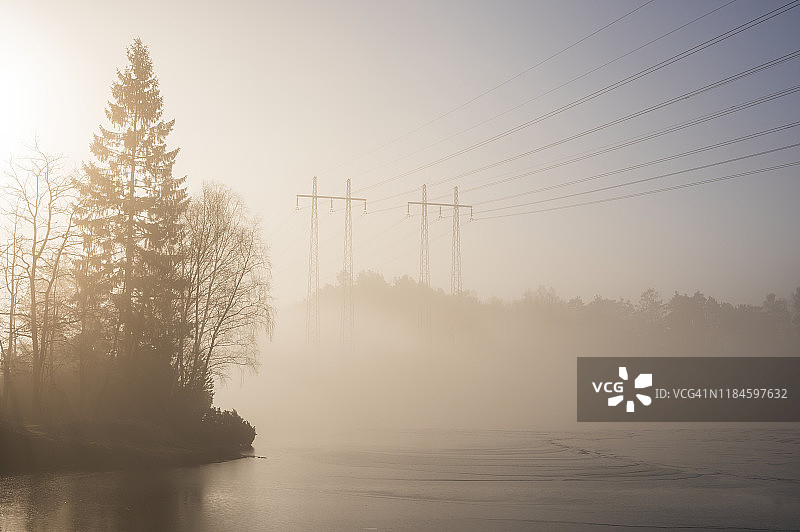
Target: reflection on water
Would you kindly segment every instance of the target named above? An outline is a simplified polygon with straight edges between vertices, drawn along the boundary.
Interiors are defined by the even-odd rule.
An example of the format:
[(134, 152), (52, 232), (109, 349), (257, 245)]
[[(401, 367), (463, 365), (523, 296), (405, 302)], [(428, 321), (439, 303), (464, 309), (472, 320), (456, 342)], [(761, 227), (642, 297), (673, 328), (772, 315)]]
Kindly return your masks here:
[(198, 510), (204, 506), (203, 493), (207, 479), (203, 468), (156, 471), (97, 473), (56, 473), (0, 479), (0, 505), (2, 512), (0, 529), (56, 530), (193, 530), (198, 523)]
[(359, 443), (259, 449), (268, 459), (249, 458), (222, 464), (158, 471), (91, 473), (60, 473), (0, 478), (0, 530), (186, 530), (564, 530), (666, 527), (712, 527), (724, 529), (796, 529), (800, 520), (800, 429), (691, 430), (606, 431), (591, 433), (501, 432), (430, 432), (374, 434), (359, 439)]

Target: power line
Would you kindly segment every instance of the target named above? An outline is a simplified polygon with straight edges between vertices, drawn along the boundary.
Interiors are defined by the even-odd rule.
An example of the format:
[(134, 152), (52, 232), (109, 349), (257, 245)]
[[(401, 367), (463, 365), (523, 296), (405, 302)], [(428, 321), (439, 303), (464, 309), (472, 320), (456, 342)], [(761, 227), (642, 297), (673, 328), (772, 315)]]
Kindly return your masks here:
[(643, 8), (655, 0), (648, 0), (639, 6), (571, 44), (541, 61), (521, 71), (507, 79), (475, 96), (463, 103), (401, 135), (381, 145), (325, 171), (324, 174), (333, 171), (358, 160), (397, 142), (454, 113), (464, 108), (487, 95), (497, 90), (527, 73), (543, 65), (558, 56), (605, 30)]
[(471, 187), (466, 191), (472, 191), (509, 182), (517, 179), (577, 162), (599, 155), (604, 154), (637, 144), (642, 142), (691, 127), (764, 103), (795, 93), (800, 92), (800, 84), (795, 86), (706, 115), (643, 135), (637, 136), (586, 154), (561, 162), (505, 178)]
[[(381, 231), (372, 237), (357, 245), (357, 248), (366, 246), (372, 242), (383, 236), (388, 232), (392, 230), (399, 225), (405, 222), (405, 218), (400, 218), (399, 220), (390, 226)], [(369, 214), (374, 214), (373, 212)]]
[(732, 4), (738, 0), (730, 0), (730, 1), (664, 34), (632, 50), (594, 68), (538, 95), (469, 127), (459, 131), (428, 145), (382, 164), (356, 174), (354, 175), (360, 176), (386, 167), (420, 153), (495, 120), (521, 108), (539, 99), (563, 88), (636, 52), (716, 12)]
[[(734, 162), (736, 162), (789, 149), (800, 146), (800, 142), (789, 145), (734, 158), (678, 171), (662, 174), (651, 177), (617, 184), (599, 188), (541, 200), (514, 205), (486, 209), (480, 212), (492, 212), (527, 206), (574, 197), (633, 185), (700, 170)], [(602, 174), (585, 178), (578, 181), (587, 181), (591, 179), (595, 179), (605, 176)]]
[[(687, 99), (729, 83), (759, 72), (800, 56), (800, 49), (791, 53), (751, 68), (710, 84), (652, 106), (640, 110), (636, 112), (575, 134), (508, 158), (440, 180), (435, 184), (440, 184), (483, 171), (566, 143), (649, 113)], [(784, 96), (798, 91), (800, 84), (763, 98), (772, 99)]]
[[(506, 137), (563, 112), (581, 105), (598, 97), (646, 76), (705, 49), (720, 43), (731, 37), (741, 33), (796, 7), (800, 0), (794, 0), (782, 6), (706, 41), (625, 78), (551, 111), (476, 143), (437, 159), (363, 188), (363, 192), (434, 166), (458, 156)], [(708, 90), (712, 87), (708, 87), (704, 90)], [(668, 105), (665, 101), (664, 105)]]
[[(705, 180), (687, 184), (673, 186), (662, 189), (597, 200), (575, 204), (519, 213), (500, 214), (489, 216), (480, 216), (480, 212), (493, 212), (570, 198), (624, 187), (639, 184), (695, 171), (768, 154), (800, 146), (800, 142), (785, 146), (713, 163), (642, 179), (561, 196), (544, 200), (480, 211), (477, 220), (486, 220), (545, 212), (624, 199), (643, 196), (650, 194), (716, 182), (792, 166), (799, 163), (792, 163)], [(723, 142), (712, 146), (724, 145), (747, 138), (754, 138), (761, 135), (798, 126), (800, 122), (793, 123)], [(375, 240), (402, 223), (398, 222), (375, 235), (370, 241)], [(381, 250), (380, 254), (397, 246), (398, 243), (409, 239), (411, 234)], [(710, 146), (691, 151), (705, 151)], [(598, 176), (593, 176), (579, 181), (584, 181)], [(451, 268), (451, 278), (455, 270)], [(454, 213), (454, 220), (459, 217)], [(454, 247), (457, 240), (454, 236)], [(438, 240), (438, 237), (430, 240)], [(603, 176), (608, 174), (599, 174)]]
[[(416, 247), (406, 250), (388, 260), (382, 262), (377, 265), (375, 269), (380, 269), (391, 263), (393, 263), (411, 253), (416, 250)], [(445, 230), (439, 234), (429, 239), (431, 243), (439, 240), (443, 238), (451, 231)], [(404, 238), (403, 240), (408, 240)]]
[[(415, 233), (411, 232), (406, 235), (398, 240), (393, 241), (388, 245), (381, 248), (378, 252), (368, 253), (366, 254), (365, 258), (360, 260), (363, 263), (369, 263), (369, 259), (376, 254), (381, 255), (413, 237)], [(325, 280), (333, 279), (335, 276), (335, 274), (326, 277)], [(393, 228), (400, 224), (396, 224), (391, 227), (386, 229), (389, 229)], [(357, 250), (361, 249), (361, 246), (356, 245)], [(404, 216), (400, 221), (405, 221), (406, 217)], [(380, 232), (385, 234), (386, 230)]]
[[(702, 152), (708, 150), (724, 146), (770, 133), (779, 131), (787, 128), (796, 126), (799, 123), (794, 123), (764, 131), (729, 140), (700, 148), (658, 159), (657, 160), (630, 166), (626, 168), (578, 180), (574, 180), (568, 183), (564, 183), (545, 188), (544, 191), (553, 188), (558, 188), (597, 178), (615, 174), (650, 165)], [(747, 172), (740, 174), (735, 174), (732, 176), (724, 176), (721, 178), (717, 178), (690, 183), (649, 191), (612, 198), (606, 198), (583, 203), (546, 209), (542, 209), (535, 211), (530, 211), (522, 213), (510, 213), (501, 215), (485, 217), (481, 219), (489, 219), (510, 216), (516, 216), (538, 212), (543, 212), (553, 210), (557, 210), (565, 208), (570, 208), (574, 206), (586, 205), (611, 201), (618, 199), (625, 199), (631, 197), (635, 197), (688, 187), (689, 186), (696, 186), (702, 184), (711, 183), (744, 175), (750, 175), (754, 172)], [(675, 98), (667, 102), (673, 103), (693, 96), (699, 94), (703, 91), (711, 90), (725, 83), (729, 83), (745, 76), (753, 74), (762, 70), (789, 60), (794, 59), (800, 54), (800, 49), (794, 52), (749, 70), (719, 81), (715, 84), (712, 84), (687, 94), (682, 95), (682, 97)], [(740, 159), (733, 159), (691, 169), (653, 177), (646, 179), (603, 188), (592, 191), (587, 191), (576, 194), (572, 194), (544, 201), (553, 201), (577, 196), (594, 192), (598, 192), (622, 186), (627, 186), (669, 176), (678, 174), (729, 162)], [(684, 127), (689, 127), (688, 124), (695, 125), (704, 121), (710, 120), (709, 116), (716, 118), (745, 108), (744, 104), (732, 107), (720, 112), (715, 113), (684, 123)], [(520, 196), (526, 194), (530, 194), (543, 191), (543, 189), (537, 189), (537, 190), (489, 200), (479, 202), (483, 204), (495, 202)], [(781, 97), (796, 92), (800, 86), (796, 86), (770, 95), (770, 99)], [(502, 207), (495, 209), (491, 209), (481, 212), (487, 212), (522, 207), (533, 204), (542, 203), (540, 201), (517, 205)], [(797, 163), (792, 163), (788, 165), (779, 166), (758, 170), (757, 173), (769, 171), (788, 166), (792, 166)], [(798, 0), (794, 1), (774, 11), (793, 9)], [(762, 103), (769, 100), (766, 97), (749, 102), (755, 106), (755, 102)], [(659, 134), (665, 134), (668, 132), (673, 132), (677, 130), (673, 127), (666, 130), (660, 130)], [(401, 223), (399, 222), (380, 233), (385, 234)], [(620, 121), (633, 118), (636, 114), (616, 119)], [(608, 127), (620, 122), (615, 121), (598, 127)], [(641, 136), (634, 139), (639, 142), (650, 139)], [(614, 145), (614, 149), (619, 149), (625, 147), (620, 143)], [(398, 207), (391, 207), (386, 209), (381, 209), (375, 212), (387, 211)], [(595, 128), (584, 133), (585, 135), (599, 130)], [(602, 152), (597, 150), (587, 156), (597, 155)], [(574, 162), (579, 158), (574, 158), (563, 164)], [(475, 188), (482, 188), (486, 186), (491, 186), (491, 184), (484, 184)], [(760, 154), (752, 154), (741, 158), (753, 157)], [(562, 139), (563, 142), (577, 138), (576, 136), (568, 139)], [(669, 105), (665, 102), (661, 102), (660, 106)], [(763, 154), (777, 150), (770, 150), (770, 151), (760, 153)], [(759, 23), (769, 19), (765, 18), (757, 23)], [(779, 149), (787, 149), (788, 147), (778, 148)], [(781, 13), (777, 13), (772, 16), (776, 16)], [(525, 175), (528, 175), (536, 172), (531, 172)], [(455, 176), (447, 179), (455, 179)], [(787, 9), (784, 9), (788, 6), (792, 6)], [(791, 147), (795, 147), (798, 145), (792, 145)], [(650, 111), (655, 110), (651, 107)], [(766, 17), (763, 14), (761, 18)], [(745, 30), (741, 28), (740, 32)], [(515, 176), (513, 179), (521, 176)], [(585, 159), (585, 156), (580, 157)], [(474, 171), (469, 173), (475, 173)], [(728, 37), (733, 35), (728, 35)], [(711, 46), (712, 44), (707, 45)]]
[[(527, 171), (466, 188), (466, 192), (473, 191), (510, 182), (528, 176), (544, 172), (608, 153), (710, 121), (780, 98), (793, 94), (800, 91), (800, 84), (791, 87), (683, 122), (664, 128), (655, 130), (608, 145), (594, 151), (585, 152), (576, 156), (563, 158), (549, 162)], [(568, 141), (570, 139), (562, 139), (552, 144), (540, 147), (484, 166), (435, 181), (432, 185), (439, 185), (514, 161), (545, 150), (554, 146)], [(413, 193), (414, 189), (400, 193), (395, 194), (372, 201), (372, 203), (378, 203)], [(379, 212), (398, 209), (402, 206), (392, 206), (372, 212)], [(446, 197), (440, 194), (437, 198)]]
[[(288, 215), (283, 218), (275, 227), (269, 230), (267, 237), (269, 239), (290, 220), (292, 215), (296, 210), (292, 209), (288, 211)], [(278, 220), (280, 213), (277, 213), (265, 226), (266, 228), (270, 228), (270, 226), (274, 225), (276, 220)]]
[[(497, 202), (565, 187), (630, 171), (700, 153), (773, 133), (787, 130), (800, 125), (800, 121), (792, 123), (728, 140), (718, 143), (657, 159), (583, 178), (526, 191), (497, 198), (476, 202), (475, 205), (479, 205)], [(721, 164), (740, 159), (732, 159), (715, 164)], [(480, 212), (487, 212), (498, 209), (485, 209)], [(760, 155), (764, 153), (771, 153), (771, 151), (753, 155)]]
[[(368, 239), (362, 242), (354, 242), (354, 250), (358, 252), (374, 241), (382, 237), (389, 232), (406, 221), (406, 217), (404, 216), (391, 225), (383, 229)], [(320, 269), (325, 270), (330, 269), (333, 265), (337, 263), (339, 259), (335, 257), (328, 257), (328, 259), (320, 261)], [(280, 269), (280, 273), (288, 271), (294, 271), (299, 263), (303, 260), (302, 257), (298, 257), (294, 262)], [(330, 245), (336, 240), (336, 235), (332, 235), (320, 243), (320, 248), (325, 248), (332, 249)], [(340, 270), (336, 269), (334, 274), (325, 277), (324, 279), (334, 279), (339, 274)]]
[(524, 212), (516, 213), (501, 214), (480, 218), (481, 221), (493, 219), (535, 214), (555, 211), (610, 202), (639, 197), (697, 186), (714, 183), (757, 174), (794, 166), (800, 165), (800, 161), (795, 161), (790, 163), (724, 176), (652, 190), (607, 198), (578, 203)]
[[(404, 215), (398, 222), (382, 231), (370, 240), (373, 241), (400, 225), (414, 215), (408, 216)], [(380, 249), (378, 254), (382, 254), (396, 246), (399, 243), (409, 240), (415, 233), (409, 233), (401, 238), (400, 240), (390, 243), (391, 244)], [(362, 245), (357, 245), (355, 249), (359, 250), (366, 245), (369, 241), (365, 241)], [(452, 217), (449, 215), (440, 215), (437, 219), (448, 219)], [(443, 235), (441, 235), (430, 239), (430, 243), (436, 240)], [(460, 214), (460, 216), (466, 217), (468, 213)], [(375, 251), (371, 254), (366, 256), (374, 255)]]

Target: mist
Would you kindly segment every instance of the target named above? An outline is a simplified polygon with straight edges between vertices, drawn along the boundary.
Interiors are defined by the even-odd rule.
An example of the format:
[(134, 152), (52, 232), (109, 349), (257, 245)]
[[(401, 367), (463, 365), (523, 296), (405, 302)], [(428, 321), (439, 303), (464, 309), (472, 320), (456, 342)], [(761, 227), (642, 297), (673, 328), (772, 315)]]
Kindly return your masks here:
[[(320, 291), (320, 345), (309, 345), (306, 326), (307, 304), (302, 300), (278, 312), (275, 338), (261, 342), (259, 372), (235, 373), (217, 388), (216, 400), (225, 405), (234, 405), (255, 423), (261, 442), (286, 441), (309, 444), (327, 439), (342, 440), (364, 438), (364, 431), (467, 430), (575, 430), (587, 426), (576, 422), (575, 360), (580, 356), (795, 356), (800, 350), (800, 291), (785, 297), (766, 295), (762, 306), (732, 303), (699, 293), (662, 296), (653, 289), (643, 290), (639, 300), (562, 298), (551, 288), (530, 289), (511, 302), (498, 299), (483, 301), (472, 295), (451, 296), (442, 290), (426, 288), (407, 276), (389, 282), (376, 272), (361, 272), (354, 285), (355, 345), (342, 344), (342, 286), (326, 285)], [(431, 309), (428, 327), (423, 324), (426, 304)]]
[(21, 2), (0, 2), (0, 529), (61, 530), (557, 530), (612, 528), (784, 530), (799, 523), (800, 248), (797, 244), (800, 152), (800, 1), (672, 0), (321, 2)]

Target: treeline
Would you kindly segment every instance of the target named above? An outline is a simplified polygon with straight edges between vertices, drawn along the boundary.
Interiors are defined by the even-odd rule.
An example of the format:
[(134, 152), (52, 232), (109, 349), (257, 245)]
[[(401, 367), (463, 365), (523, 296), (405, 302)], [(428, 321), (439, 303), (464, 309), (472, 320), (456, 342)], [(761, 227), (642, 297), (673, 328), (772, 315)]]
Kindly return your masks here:
[(320, 294), (321, 348), (305, 347), (306, 303), (282, 310), (280, 332), (276, 335), (273, 356), (266, 357), (262, 396), (276, 407), (270, 412), (272, 425), (290, 431), (296, 427), (415, 429), (419, 428), (520, 429), (575, 428), (577, 356), (800, 356), (800, 293), (764, 297), (762, 304), (735, 304), (699, 293), (659, 295), (655, 290), (645, 290), (633, 300), (597, 296), (590, 299), (563, 297), (550, 288), (531, 289), (512, 300), (481, 300), (468, 293), (457, 297), (439, 289), (429, 289), (408, 276), (388, 280), (373, 272), (361, 272), (354, 285), (355, 340), (353, 347), (341, 341), (342, 286), (324, 286)]
[[(598, 296), (589, 301), (562, 298), (550, 287), (526, 291), (521, 297), (509, 302), (493, 299), (483, 302), (469, 293), (455, 298), (441, 290), (426, 288), (407, 276), (388, 282), (375, 272), (363, 272), (358, 276), (355, 286), (357, 328), (363, 345), (379, 346), (381, 342), (403, 345), (406, 350), (427, 344), (442, 351), (451, 351), (455, 346), (491, 353), (500, 351), (587, 356), (725, 356), (800, 355), (800, 287), (787, 299), (768, 293), (761, 305), (737, 304), (721, 301), (698, 292), (691, 295), (676, 293), (666, 299), (654, 289), (646, 289), (636, 301)], [(323, 305), (328, 305), (332, 320), (340, 303), (340, 287), (327, 286), (322, 290)]]
[(756, 356), (797, 354), (800, 350), (800, 289), (795, 292), (791, 307), (787, 300), (768, 294), (761, 306), (721, 302), (698, 291), (691, 295), (675, 293), (666, 300), (654, 289), (645, 290), (636, 302), (622, 299), (613, 300), (598, 296), (586, 303), (579, 298), (564, 300), (557, 296), (552, 289), (540, 289), (535, 292), (529, 292), (510, 306), (521, 314), (531, 316), (531, 323), (542, 323), (535, 330), (552, 326), (569, 329), (584, 343), (584, 350), (589, 354), (605, 355), (622, 354), (630, 355), (695, 356)]
[(258, 225), (235, 192), (220, 185), (206, 184), (194, 198), (187, 195), (185, 178), (172, 175), (178, 150), (166, 144), (175, 122), (163, 118), (163, 101), (147, 47), (138, 38), (127, 48), (127, 65), (118, 71), (105, 112), (107, 121), (91, 139), (91, 158), (79, 170), (67, 171), (64, 158), (52, 155), (34, 143), (26, 155), (10, 159), (2, 192), (2, 244), (0, 251), (0, 351), (2, 366), (1, 417), (16, 422), (42, 422), (73, 419), (92, 420), (135, 418), (172, 423), (189, 418), (226, 425), (237, 419), (248, 432), (240, 417), (210, 410), (214, 379), (232, 367), (256, 365), (256, 334), (272, 331), (273, 315), (269, 294), (269, 263)]

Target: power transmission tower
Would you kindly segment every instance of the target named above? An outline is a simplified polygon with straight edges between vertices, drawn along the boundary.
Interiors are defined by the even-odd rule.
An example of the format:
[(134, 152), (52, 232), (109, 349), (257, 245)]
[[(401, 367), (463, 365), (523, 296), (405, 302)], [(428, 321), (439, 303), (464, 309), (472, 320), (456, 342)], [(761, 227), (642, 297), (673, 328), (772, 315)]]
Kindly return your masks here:
[(351, 180), (347, 179), (346, 185), (345, 216), (345, 237), (344, 248), (343, 277), (342, 281), (343, 287), (343, 299), (342, 316), (341, 337), (343, 346), (351, 351), (354, 347), (354, 324), (353, 291), (354, 276), (353, 267), (352, 226), (351, 203)]
[(429, 247), (428, 218), (427, 191), (426, 184), (423, 184), (422, 189), (421, 243), (420, 250), (420, 284), (421, 288), (424, 292), (420, 316), (420, 328), (423, 346), (429, 344), (431, 339), (431, 325), (430, 282)]
[(410, 205), (422, 205), (420, 267), (420, 283), (427, 287), (430, 283), (428, 244), (428, 229), (427, 206), (439, 206), (441, 218), (442, 208), (448, 207), (453, 209), (453, 231), (451, 285), (451, 290), (454, 295), (460, 294), (462, 290), (461, 269), (460, 222), (459, 208), (470, 208), (470, 219), (472, 219), (472, 205), (459, 204), (458, 197), (458, 187), (454, 187), (454, 203), (427, 202), (427, 187), (423, 185), (423, 196), (420, 202), (412, 201), (408, 202), (408, 212), (410, 216)]
[(312, 194), (296, 194), (296, 206), (299, 210), (299, 198), (312, 198), (311, 229), (311, 239), (309, 265), (307, 323), (307, 342), (311, 345), (318, 347), (320, 342), (319, 284), (318, 233), (318, 199), (327, 199), (331, 201), (331, 212), (334, 200), (345, 200), (346, 204), (345, 213), (345, 242), (343, 282), (345, 294), (345, 299), (343, 307), (343, 342), (347, 341), (345, 334), (346, 329), (351, 345), (354, 340), (354, 330), (352, 296), (353, 275), (352, 229), (351, 201), (363, 201), (365, 215), (368, 201), (364, 198), (352, 198), (350, 191), (350, 179), (347, 180), (347, 196), (318, 195), (317, 190), (317, 178), (314, 176)]
[(420, 267), (420, 284), (426, 288), (430, 287), (429, 249), (428, 216), (428, 209), (426, 184), (422, 185), (422, 200), (421, 204), (422, 208), (421, 227)]
[(319, 269), (318, 246), (318, 210), (317, 179), (316, 175), (313, 179), (312, 189), (311, 226), (308, 283), (307, 318), (307, 325), (306, 336), (307, 344), (318, 347), (320, 336), (319, 331), (320, 327), (319, 304)]
[(460, 223), (458, 197), (458, 186), (454, 187), (453, 214), (452, 258), (451, 285), (451, 291), (453, 295), (460, 295), (462, 290), (461, 254), (460, 229)]

